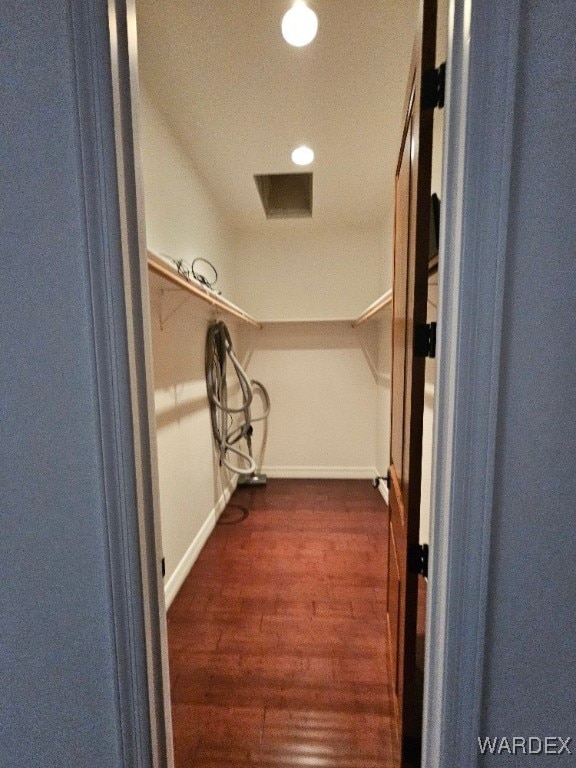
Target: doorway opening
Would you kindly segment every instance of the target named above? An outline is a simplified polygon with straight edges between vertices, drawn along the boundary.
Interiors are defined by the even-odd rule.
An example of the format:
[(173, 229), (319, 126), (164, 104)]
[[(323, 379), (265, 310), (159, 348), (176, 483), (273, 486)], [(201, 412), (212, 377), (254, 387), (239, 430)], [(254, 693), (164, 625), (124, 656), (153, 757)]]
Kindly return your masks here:
[[(257, 428), (253, 437), (260, 468), (275, 483), (291, 480), (293, 489), (327, 481), (364, 483), (385, 510), (386, 488), (370, 489), (370, 479), (385, 476), (389, 461), (390, 424), (391, 316), (388, 303), (369, 313), (391, 286), (394, 206), (394, 168), (402, 130), (403, 103), (418, 2), (389, 4), (315, 2), (320, 27), (315, 41), (301, 51), (287, 46), (279, 33), (286, 2), (259, 4), (156, 2), (138, 0), (141, 146), (149, 262), (174, 270), (179, 262), (203, 258), (215, 265), (224, 303), (190, 297), (157, 270), (149, 272), (163, 554), (166, 561), (165, 601), (171, 605), (215, 528), (234, 510), (235, 474), (220, 467), (212, 445), (204, 379), (204, 341), (209, 323), (224, 318), (248, 372), (265, 383), (272, 401), (269, 429)], [(305, 142), (315, 145), (310, 217), (266, 219), (253, 176), (296, 173), (289, 156), (293, 148)], [(433, 177), (439, 194), (441, 128), (437, 120)], [(439, 24), (438, 60), (445, 48), (445, 25)], [(227, 313), (231, 302), (241, 316)], [(440, 3), (439, 20), (448, 14)]]

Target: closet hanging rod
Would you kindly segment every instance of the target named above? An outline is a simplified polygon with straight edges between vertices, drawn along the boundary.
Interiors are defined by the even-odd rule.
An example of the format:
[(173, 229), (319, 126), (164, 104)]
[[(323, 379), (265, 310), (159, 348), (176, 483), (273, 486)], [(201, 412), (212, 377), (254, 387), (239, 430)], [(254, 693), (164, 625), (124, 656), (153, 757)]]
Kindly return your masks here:
[(161, 276), (210, 305), (216, 309), (231, 315), (259, 328), (263, 327), (261, 323), (256, 320), (234, 304), (192, 278), (186, 279), (182, 276), (163, 258), (148, 250), (147, 255), (148, 268), (153, 272)]
[(367, 308), (359, 317), (352, 321), (352, 327), (356, 327), (374, 316), (377, 313), (392, 303), (392, 289), (390, 289), (371, 304)]
[(352, 318), (288, 318), (264, 319), (262, 321), (263, 325), (267, 326), (272, 325), (324, 325), (344, 324), (348, 325), (352, 324), (353, 320)]

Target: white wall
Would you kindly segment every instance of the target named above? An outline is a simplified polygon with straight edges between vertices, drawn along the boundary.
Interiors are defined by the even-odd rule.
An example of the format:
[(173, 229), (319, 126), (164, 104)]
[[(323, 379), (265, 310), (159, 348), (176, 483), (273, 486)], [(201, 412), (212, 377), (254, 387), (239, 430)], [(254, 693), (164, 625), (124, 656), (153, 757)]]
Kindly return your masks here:
[[(274, 477), (372, 477), (376, 472), (377, 336), (372, 323), (353, 330), (349, 322), (283, 322), (266, 326), (263, 331), (242, 331), (243, 341), (250, 356), (249, 373), (270, 389), (272, 407), (262, 469)], [(311, 221), (267, 222), (264, 227), (237, 233), (240, 303), (259, 319), (277, 320), (354, 318), (382, 293), (389, 269), (389, 258), (383, 246), (385, 239), (383, 228), (317, 228)]]
[[(204, 346), (210, 313), (200, 301), (176, 288), (158, 276), (150, 275), (155, 401), (156, 410), (161, 521), (163, 552), (166, 559), (166, 598), (169, 605), (210, 532), (233, 487), (233, 478), (215, 462), (204, 374)], [(230, 230), (169, 127), (144, 91), (142, 106), (143, 135), (141, 148), (144, 182), (147, 244), (151, 250), (191, 262), (194, 257), (201, 256), (213, 262), (219, 274), (218, 286), (228, 298), (233, 298), (235, 264)]]
[(257, 229), (236, 232), (236, 240), (239, 270), (238, 275), (238, 303), (259, 319), (306, 319), (351, 318), (356, 316), (389, 286), (385, 284), (387, 264), (382, 245), (384, 236), (382, 227), (365, 227), (319, 228), (310, 220), (297, 220), (293, 222), (266, 222), (264, 226)]
[[(154, 378), (163, 552), (166, 559), (166, 580), (168, 601), (173, 598), (211, 530), (231, 491), (233, 477), (225, 470), (219, 469), (214, 453), (204, 371), (204, 344), (209, 323), (208, 312), (195, 297), (185, 298), (178, 292), (161, 295), (167, 284), (161, 277), (153, 276), (150, 282), (154, 365)], [(234, 333), (233, 324), (227, 322), (229, 329)]]
[(232, 235), (226, 221), (167, 122), (152, 100), (143, 83), (141, 90), (142, 143), (141, 150), (145, 199), (146, 229), (147, 245), (152, 251), (191, 263), (195, 257), (207, 258), (219, 271), (216, 286), (230, 300), (235, 301), (236, 277)]
[[(352, 329), (349, 323), (290, 323), (265, 326), (264, 330), (243, 331), (243, 340), (249, 355), (248, 371), (252, 377), (263, 382), (269, 391), (272, 403), (263, 458), (263, 471), (275, 477), (336, 478), (372, 477), (375, 469), (376, 397), (376, 383), (372, 361), (368, 364), (367, 355), (374, 356), (359, 330)], [(257, 444), (263, 429), (257, 427)]]

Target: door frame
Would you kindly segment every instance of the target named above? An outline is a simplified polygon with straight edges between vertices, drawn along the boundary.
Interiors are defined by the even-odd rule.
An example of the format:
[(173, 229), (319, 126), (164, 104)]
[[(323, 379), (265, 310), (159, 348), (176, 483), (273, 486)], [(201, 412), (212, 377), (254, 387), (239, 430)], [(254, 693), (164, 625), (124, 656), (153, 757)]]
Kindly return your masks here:
[[(126, 737), (139, 744), (145, 735), (149, 754), (137, 753), (135, 765), (156, 768), (173, 768), (174, 762), (168, 660), (168, 648), (163, 576), (152, 357), (151, 329), (141, 164), (139, 111), (132, 108), (139, 100), (136, 17), (135, 0), (90, 0), (89, 6), (92, 12), (86, 21), (89, 29), (83, 31), (72, 16), (73, 35), (78, 38), (81, 32), (99, 40), (99, 50), (86, 59), (87, 76), (100, 96), (94, 107), (93, 125), (110, 119), (107, 110), (112, 109), (112, 132), (96, 131), (87, 138), (94, 144), (89, 149), (115, 165), (115, 180), (110, 179), (106, 191), (109, 201), (108, 209), (100, 210), (100, 225), (104, 232), (116, 225), (119, 231), (119, 259), (122, 271), (114, 287), (123, 294), (114, 311), (107, 316), (107, 333), (112, 339), (117, 331), (118, 317), (125, 326), (127, 359), (116, 357), (113, 361), (117, 375), (127, 378), (130, 390), (133, 463), (124, 452), (114, 458), (121, 472), (134, 472), (135, 503), (128, 519), (119, 521), (117, 537), (108, 539), (110, 561), (118, 563), (117, 589), (124, 599), (113, 601), (113, 623), (117, 635), (123, 640), (126, 625), (136, 621), (144, 638), (144, 650), (132, 641), (123, 649), (124, 657), (117, 660), (119, 679), (123, 681), (123, 665), (130, 668), (132, 677), (124, 683), (125, 693), (119, 696), (119, 708), (128, 724)], [(107, 21), (107, 47), (102, 39), (103, 15)], [(105, 418), (109, 403), (99, 402), (101, 416)], [(122, 545), (130, 550), (131, 563), (123, 551), (117, 552)], [(87, 196), (87, 209), (97, 202)], [(103, 295), (101, 302), (106, 305), (109, 298)]]
[(507, 257), (508, 218), (518, 50), (519, 0), (450, 0), (445, 124), (439, 266), (438, 344), (439, 365), (435, 393), (431, 515), (430, 568), (427, 613), (424, 706), (423, 766), (430, 768), (452, 765), (467, 768), (477, 767), (486, 638), (487, 592), (495, 462), (495, 438), (499, 393), (504, 283)]
[[(430, 577), (428, 590), (425, 691), (423, 733), (423, 765), (428, 768), (456, 765), (466, 768), (476, 767), (482, 690), (486, 605), (486, 579), (488, 570), (499, 375), (499, 362), (507, 239), (507, 218), (514, 116), (510, 108), (515, 96), (519, 0), (451, 0), (449, 12), (447, 90), (444, 141), (443, 188), (439, 277), (438, 342), (439, 358), (433, 452)], [(170, 704), (166, 671), (167, 653), (162, 583), (157, 556), (159, 529), (155, 460), (145, 449), (146, 437), (153, 437), (152, 393), (143, 376), (151, 356), (146, 326), (147, 300), (147, 275), (142, 253), (142, 218), (137, 217), (140, 176), (137, 149), (138, 126), (126, 106), (137, 91), (134, 0), (92, 0), (107, 9), (110, 29), (111, 77), (116, 122), (114, 143), (100, 135), (97, 150), (104, 154), (111, 152), (117, 159), (128, 321), (134, 324), (128, 337), (134, 413), (134, 447), (145, 468), (140, 483), (139, 517), (143, 604), (133, 609), (146, 628), (147, 686), (154, 768), (171, 765)], [(126, 605), (115, 604), (113, 621), (119, 632), (125, 620)], [(117, 543), (109, 541), (109, 559), (118, 562)], [(127, 698), (131, 713), (137, 720), (139, 700)], [(90, 18), (87, 32), (98, 33), (97, 18)], [(119, 375), (125, 375), (121, 360), (116, 360)], [(94, 60), (93, 76), (103, 77)], [(140, 312), (130, 313), (134, 297)], [(114, 334), (114, 319), (109, 317), (110, 332)], [(133, 646), (134, 667), (139, 652)]]

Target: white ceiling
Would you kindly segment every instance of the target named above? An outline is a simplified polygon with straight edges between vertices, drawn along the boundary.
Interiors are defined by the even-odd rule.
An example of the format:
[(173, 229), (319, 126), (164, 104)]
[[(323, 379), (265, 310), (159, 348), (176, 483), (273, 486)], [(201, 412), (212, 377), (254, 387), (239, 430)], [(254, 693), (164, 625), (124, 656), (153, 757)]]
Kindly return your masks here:
[[(314, 177), (314, 225), (372, 225), (380, 223), (392, 207), (394, 170), (400, 138), (401, 120), (418, 0), (309, 0), (319, 19), (318, 37), (307, 47), (298, 49), (286, 44), (280, 34), (280, 21), (292, 0), (137, 0), (140, 72), (143, 84), (183, 145), (197, 171), (235, 227), (259, 227), (266, 221), (252, 175), (312, 170)], [(301, 170), (290, 161), (291, 150), (303, 142), (313, 148), (317, 156), (312, 166)]]

